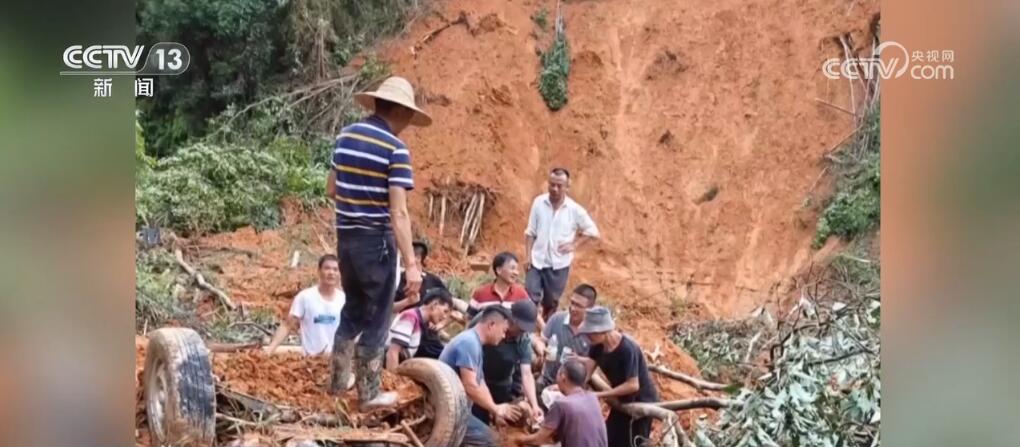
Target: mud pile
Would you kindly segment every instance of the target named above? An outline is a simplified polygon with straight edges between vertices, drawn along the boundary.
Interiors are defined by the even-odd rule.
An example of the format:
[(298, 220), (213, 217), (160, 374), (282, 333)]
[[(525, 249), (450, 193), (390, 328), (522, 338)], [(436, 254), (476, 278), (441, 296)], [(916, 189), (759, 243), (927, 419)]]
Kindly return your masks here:
[[(258, 351), (235, 353), (217, 353), (213, 355), (213, 372), (222, 385), (231, 390), (246, 394), (276, 404), (333, 414), (337, 411), (338, 402), (326, 393), (329, 377), (328, 359), (324, 357), (307, 357), (297, 354), (280, 354), (268, 355)], [(397, 391), (401, 402), (409, 402), (424, 397), (422, 388), (409, 379), (384, 371), (382, 376), (384, 390)], [(352, 390), (344, 394), (343, 398), (348, 408), (356, 408), (357, 402), (356, 390)]]

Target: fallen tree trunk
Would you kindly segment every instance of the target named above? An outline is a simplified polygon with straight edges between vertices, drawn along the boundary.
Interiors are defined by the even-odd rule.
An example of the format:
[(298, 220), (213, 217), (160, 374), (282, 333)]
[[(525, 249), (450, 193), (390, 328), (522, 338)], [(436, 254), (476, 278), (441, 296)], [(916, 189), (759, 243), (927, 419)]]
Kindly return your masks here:
[[(623, 404), (615, 399), (607, 399), (607, 403), (616, 410), (621, 411), (635, 418), (651, 417), (662, 420), (665, 424), (661, 445), (671, 447), (679, 445), (683, 447), (694, 447), (679, 423), (679, 419), (675, 412), (660, 407), (653, 403), (633, 403)], [(593, 374), (590, 380), (593, 388), (602, 391), (612, 389), (610, 385), (598, 375)]]
[(669, 378), (683, 382), (699, 390), (721, 391), (729, 387), (729, 385), (722, 384), (708, 381), (670, 370), (660, 365), (649, 365), (648, 369)]

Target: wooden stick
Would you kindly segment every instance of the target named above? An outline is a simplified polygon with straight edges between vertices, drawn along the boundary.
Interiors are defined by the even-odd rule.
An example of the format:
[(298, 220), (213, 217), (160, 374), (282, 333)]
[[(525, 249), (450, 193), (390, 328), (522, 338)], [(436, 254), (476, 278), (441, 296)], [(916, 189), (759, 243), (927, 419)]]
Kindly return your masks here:
[(439, 231), (439, 235), (441, 239), (444, 235), (445, 220), (447, 208), (447, 198), (445, 193), (443, 193), (441, 201), (441, 209)]
[(434, 194), (430, 193), (429, 194), (429, 212), (428, 217), (429, 221), (433, 221), (434, 219)]
[(175, 258), (178, 264), (191, 276), (192, 276), (200, 287), (216, 295), (224, 306), (231, 310), (235, 310), (236, 306), (226, 293), (206, 282), (204, 276), (186, 262), (183, 257), (182, 250), (178, 247), (175, 251)]
[(815, 101), (828, 106), (845, 113), (856, 118), (855, 113), (847, 109), (831, 103), (816, 97), (814, 99)]
[(728, 385), (706, 381), (681, 373), (672, 371), (659, 365), (650, 365), (648, 369), (669, 378), (683, 382), (699, 390), (704, 390), (721, 391), (728, 387)]
[[(851, 102), (851, 106), (853, 110), (853, 115), (856, 119), (857, 115), (856, 103), (854, 89), (854, 82), (852, 79), (848, 78), (849, 85), (850, 89)], [(839, 39), (842, 45), (844, 50), (845, 57), (848, 61), (851, 57), (851, 53), (850, 51), (844, 35), (840, 35)]]
[(425, 447), (421, 441), (409, 426), (407, 420), (401, 421), (400, 425), (404, 433), (408, 436), (415, 447)]
[(686, 410), (700, 408), (720, 409), (740, 405), (735, 401), (727, 399), (709, 397), (704, 398), (700, 398), (661, 402), (654, 404), (655, 406), (672, 411)]
[(257, 347), (261, 344), (259, 342), (239, 343), (225, 343), (207, 342), (206, 345), (210, 352), (219, 353), (235, 352), (252, 349)]
[(464, 246), (465, 239), (469, 225), (470, 217), (473, 213), (474, 209), (477, 205), (477, 196), (473, 196), (467, 210), (464, 215), (464, 218), (462, 226), (462, 230), (459, 239), (461, 246)]
[(469, 239), (469, 247), (474, 245), (476, 239), (479, 233), (483, 216), (486, 196), (484, 192), (480, 192), (482, 193), (478, 193), (479, 199), (479, 205), (476, 210), (476, 215), (473, 226), (474, 226)]

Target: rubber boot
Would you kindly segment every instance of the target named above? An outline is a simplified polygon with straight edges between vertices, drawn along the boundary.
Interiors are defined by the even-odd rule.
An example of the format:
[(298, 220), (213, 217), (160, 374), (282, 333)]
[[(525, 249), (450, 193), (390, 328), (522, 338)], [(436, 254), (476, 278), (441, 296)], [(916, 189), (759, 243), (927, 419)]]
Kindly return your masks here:
[(384, 348), (369, 348), (358, 346), (357, 351), (357, 384), (359, 400), (359, 412), (369, 412), (377, 409), (396, 406), (397, 401), (397, 393), (380, 391), (383, 359), (385, 354)]
[(334, 344), (331, 361), (331, 378), (328, 391), (330, 395), (337, 395), (352, 387), (354, 383), (354, 379), (351, 369), (355, 348), (355, 340), (337, 340)]

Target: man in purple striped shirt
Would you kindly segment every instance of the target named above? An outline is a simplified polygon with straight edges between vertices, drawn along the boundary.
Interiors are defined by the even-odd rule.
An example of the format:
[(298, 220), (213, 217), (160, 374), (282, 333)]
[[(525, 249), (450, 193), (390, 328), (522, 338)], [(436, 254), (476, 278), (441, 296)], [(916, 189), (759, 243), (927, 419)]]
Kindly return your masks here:
[(329, 392), (336, 395), (349, 383), (352, 366), (351, 358), (355, 359), (360, 412), (396, 404), (396, 393), (380, 393), (380, 380), (389, 322), (397, 286), (398, 250), (404, 261), (407, 293), (417, 294), (422, 280), (421, 267), (417, 264), (412, 247), (411, 223), (406, 203), (407, 192), (414, 188), (409, 148), (396, 136), (410, 125), (428, 126), (432, 119), (415, 105), (413, 87), (404, 78), (390, 77), (376, 91), (356, 94), (355, 99), (374, 114), (367, 118), (343, 128), (337, 139), (327, 189), (336, 206), (337, 247), (342, 283), (347, 298), (334, 339)]

